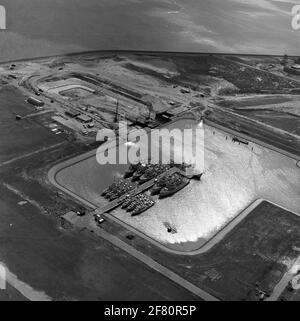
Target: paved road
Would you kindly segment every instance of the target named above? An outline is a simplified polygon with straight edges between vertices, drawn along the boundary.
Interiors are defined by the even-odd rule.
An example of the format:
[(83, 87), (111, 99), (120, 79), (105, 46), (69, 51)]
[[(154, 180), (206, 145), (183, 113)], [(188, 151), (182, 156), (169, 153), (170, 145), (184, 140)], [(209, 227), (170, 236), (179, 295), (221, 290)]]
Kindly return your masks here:
[(214, 108), (214, 119), (210, 119), (207, 121), (214, 123), (223, 127), (225, 131), (230, 131), (241, 137), (246, 136), (243, 133), (230, 129), (230, 124), (227, 124), (231, 121), (235, 123), (239, 124), (240, 130), (249, 133), (248, 136), (249, 140), (264, 146), (267, 144), (267, 147), (287, 156), (299, 160), (300, 158), (300, 144), (297, 140), (290, 136), (286, 132), (286, 137), (283, 137), (283, 135), (279, 135), (275, 130), (269, 130), (258, 125), (254, 122), (250, 120), (240, 116), (233, 113), (219, 108)]
[(45, 110), (37, 112), (29, 114), (28, 114), (22, 117), (22, 120), (35, 117), (38, 116), (47, 114), (52, 113), (53, 113), (53, 110)]
[(17, 161), (21, 160), (25, 158), (29, 158), (30, 157), (38, 154), (44, 152), (48, 151), (55, 148), (59, 147), (64, 144), (65, 144), (65, 141), (58, 143), (50, 146), (41, 148), (29, 153), (24, 154), (13, 158), (9, 160), (5, 161), (1, 163), (0, 162), (0, 167), (6, 166), (11, 164)]

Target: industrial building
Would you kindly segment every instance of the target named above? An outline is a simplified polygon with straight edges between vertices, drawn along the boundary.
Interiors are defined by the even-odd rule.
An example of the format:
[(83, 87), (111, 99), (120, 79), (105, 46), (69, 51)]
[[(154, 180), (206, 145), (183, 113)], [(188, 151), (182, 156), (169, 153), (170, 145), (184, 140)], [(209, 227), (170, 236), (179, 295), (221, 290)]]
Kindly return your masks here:
[(92, 118), (88, 116), (81, 114), (77, 116), (76, 119), (83, 123), (88, 123), (92, 122)]
[(44, 106), (44, 102), (33, 97), (29, 97), (27, 100), (27, 102), (35, 106), (40, 107)]
[(72, 110), (67, 110), (65, 113), (66, 115), (72, 118), (75, 118), (81, 115), (80, 114), (78, 111)]

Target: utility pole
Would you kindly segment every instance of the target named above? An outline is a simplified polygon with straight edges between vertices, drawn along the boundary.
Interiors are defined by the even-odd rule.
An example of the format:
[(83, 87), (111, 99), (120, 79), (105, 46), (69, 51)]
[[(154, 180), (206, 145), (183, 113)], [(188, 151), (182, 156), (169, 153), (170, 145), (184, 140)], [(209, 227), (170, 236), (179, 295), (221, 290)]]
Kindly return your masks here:
[(115, 117), (115, 122), (118, 122), (118, 118), (119, 108), (119, 101), (117, 100), (116, 112)]
[(283, 57), (282, 61), (282, 65), (285, 66), (287, 65), (288, 61), (289, 58), (287, 54), (286, 53)]
[(153, 106), (151, 102), (149, 102), (147, 103), (148, 113), (148, 121), (152, 120), (151, 119), (151, 114), (153, 110)]

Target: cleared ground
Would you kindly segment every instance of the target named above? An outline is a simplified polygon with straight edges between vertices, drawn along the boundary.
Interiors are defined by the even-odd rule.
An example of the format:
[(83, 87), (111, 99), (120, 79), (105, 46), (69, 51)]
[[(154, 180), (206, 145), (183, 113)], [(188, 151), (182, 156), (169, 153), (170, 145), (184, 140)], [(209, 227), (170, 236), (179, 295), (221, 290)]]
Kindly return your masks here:
[(273, 127), (286, 131), (295, 136), (300, 137), (300, 116), (298, 115), (296, 116), (290, 113), (286, 113), (282, 111), (264, 110), (250, 110), (246, 111), (239, 111), (238, 113), (244, 116), (250, 117), (254, 119), (272, 126)]
[(0, 89), (0, 111), (1, 115), (0, 122), (0, 132), (1, 136), (0, 145), (0, 163), (23, 154), (27, 154), (37, 149), (44, 148), (63, 141), (47, 129), (30, 119), (25, 119), (17, 122), (15, 118), (17, 114), (23, 116), (36, 112), (36, 110), (30, 105), (25, 102), (26, 97), (17, 89), (13, 87), (7, 86)]
[(261, 124), (265, 124), (274, 128), (290, 134), (297, 138), (300, 138), (300, 111), (299, 106), (300, 100), (300, 96), (296, 95), (255, 95), (247, 97), (242, 96), (217, 98), (215, 103), (249, 119), (253, 119)]
[[(193, 300), (193, 296), (186, 291), (164, 279), (158, 274), (150, 270), (127, 254), (112, 246), (107, 241), (98, 241), (88, 234), (63, 231), (58, 230), (55, 222), (46, 217), (35, 207), (29, 203), (22, 206), (16, 204), (25, 199), (0, 186), (1, 195), (0, 200), (0, 216), (1, 220), (0, 231), (1, 236), (0, 255), (1, 260), (18, 279), (41, 294), (40, 299), (49, 298), (55, 300)], [(8, 292), (0, 293), (0, 299), (25, 299), (8, 285)], [(21, 289), (27, 293), (25, 285)]]
[(222, 262), (215, 263), (213, 267), (209, 269), (205, 273), (201, 273), (202, 284), (208, 286), (217, 291), (226, 292), (225, 298), (232, 300), (242, 300), (255, 301), (259, 300), (258, 291), (261, 290), (271, 296), (275, 286), (281, 279), (286, 271), (290, 269), (295, 259), (299, 256), (300, 234), (300, 217), (274, 205), (267, 202), (263, 202), (237, 226), (217, 245), (209, 252), (206, 258), (209, 262), (213, 257), (217, 261), (222, 259)]

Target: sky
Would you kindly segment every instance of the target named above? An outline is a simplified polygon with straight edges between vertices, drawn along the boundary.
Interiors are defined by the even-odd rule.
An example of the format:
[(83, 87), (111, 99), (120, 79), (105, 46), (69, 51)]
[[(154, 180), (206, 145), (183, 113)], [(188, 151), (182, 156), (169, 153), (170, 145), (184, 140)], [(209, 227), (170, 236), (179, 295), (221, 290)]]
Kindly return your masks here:
[(0, 60), (15, 59), (90, 50), (109, 50), (114, 49), (213, 52), (267, 54), (281, 54), (300, 55), (300, 30), (293, 30), (291, 25), (292, 17), (292, 6), (300, 4), (300, 0), (0, 0), (0, 5), (5, 6), (7, 13), (7, 30), (0, 32)]

